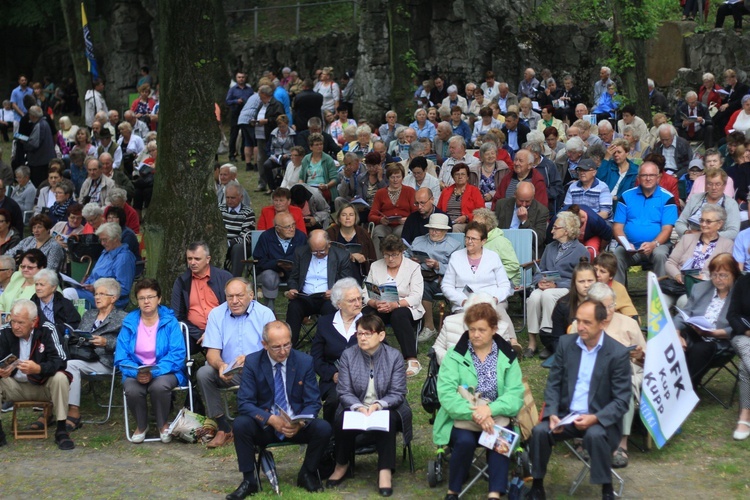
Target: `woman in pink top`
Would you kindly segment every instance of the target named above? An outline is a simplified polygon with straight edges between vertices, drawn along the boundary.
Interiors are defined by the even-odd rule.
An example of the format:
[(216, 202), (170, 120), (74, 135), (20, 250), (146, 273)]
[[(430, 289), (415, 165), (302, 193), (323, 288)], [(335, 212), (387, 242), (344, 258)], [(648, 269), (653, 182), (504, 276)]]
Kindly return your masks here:
[(171, 309), (160, 305), (162, 293), (158, 282), (150, 278), (144, 278), (136, 283), (133, 288), (139, 308), (125, 316), (118, 339), (115, 354), (115, 365), (122, 373), (125, 396), (137, 423), (136, 430), (129, 439), (133, 443), (144, 442), (148, 428), (148, 416), (147, 397), (150, 393), (154, 407), (157, 424), (162, 442), (167, 443), (171, 441), (171, 436), (167, 430), (172, 388), (186, 384), (185, 367), (186, 351), (185, 340), (178, 322)]

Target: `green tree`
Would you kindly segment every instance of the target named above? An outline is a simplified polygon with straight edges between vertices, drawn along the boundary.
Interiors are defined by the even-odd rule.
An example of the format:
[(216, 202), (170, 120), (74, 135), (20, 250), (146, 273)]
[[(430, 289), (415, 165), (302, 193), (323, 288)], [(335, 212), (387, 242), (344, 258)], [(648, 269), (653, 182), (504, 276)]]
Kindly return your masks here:
[(200, 239), (209, 242), (216, 263), (222, 261), (226, 251), (226, 235), (218, 208), (212, 178), (214, 156), (220, 139), (220, 134), (214, 113), (219, 80), (227, 78), (219, 56), (219, 42), (221, 35), (216, 32), (215, 14), (221, 7), (221, 0), (192, 0), (188, 9), (184, 2), (176, 0), (160, 0), (159, 5), (159, 30), (161, 102), (159, 125), (159, 151), (152, 202), (148, 209), (144, 226), (148, 260), (147, 275), (154, 277), (168, 290), (176, 276), (185, 270), (184, 248), (192, 241)]

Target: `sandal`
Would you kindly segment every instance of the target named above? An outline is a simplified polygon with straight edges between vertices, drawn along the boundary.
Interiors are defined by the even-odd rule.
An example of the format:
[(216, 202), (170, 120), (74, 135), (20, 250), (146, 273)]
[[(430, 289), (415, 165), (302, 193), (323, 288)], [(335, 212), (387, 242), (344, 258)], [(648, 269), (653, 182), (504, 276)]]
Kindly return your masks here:
[[(750, 437), (750, 430), (748, 431), (743, 431), (735, 430), (733, 434), (733, 439), (738, 440), (744, 440)], [(738, 426), (743, 425), (749, 428), (750, 428), (750, 422), (741, 420), (740, 419), (737, 423)]]
[(629, 459), (628, 452), (623, 447), (618, 447), (617, 451), (614, 453), (612, 461), (612, 468), (616, 469), (621, 468), (627, 467)]
[(411, 359), (407, 363), (406, 377), (413, 377), (417, 375), (421, 371), (422, 367), (417, 359)]
[(583, 460), (587, 462), (590, 461), (590, 457), (587, 451), (587, 450), (584, 449), (583, 444), (583, 440), (579, 438), (575, 438), (577, 439), (574, 439), (575, 446), (575, 450), (578, 455), (583, 458)]
[(60, 450), (71, 450), (75, 448), (75, 444), (74, 443), (67, 432), (62, 431), (55, 433), (55, 442)]
[(81, 421), (81, 415), (77, 418), (72, 417), (67, 415), (66, 422), (66, 429), (68, 433), (72, 432), (83, 427), (83, 423)]
[[(26, 426), (26, 430), (37, 431), (44, 431), (44, 421), (42, 416), (40, 418)], [(53, 416), (51, 416), (47, 423), (47, 427), (54, 423)]]

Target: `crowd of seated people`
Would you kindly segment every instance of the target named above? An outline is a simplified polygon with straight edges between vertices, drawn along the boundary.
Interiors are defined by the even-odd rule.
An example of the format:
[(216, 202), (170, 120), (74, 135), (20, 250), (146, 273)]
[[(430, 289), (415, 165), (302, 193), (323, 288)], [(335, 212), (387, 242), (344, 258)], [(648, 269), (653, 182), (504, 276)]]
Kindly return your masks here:
[[(156, 144), (147, 117), (159, 112), (146, 86), (123, 123), (100, 117), (91, 120), (92, 135), (64, 130), (71, 141), (67, 162), (50, 158), (43, 179), (21, 166), (12, 195), (0, 194), (0, 250), (18, 262), (0, 269), (0, 310), (24, 318), (33, 316), (15, 301), (30, 298), (54, 343), (66, 341), (60, 330), (79, 326), (93, 332), (92, 359), (68, 359), (72, 379), (56, 441), (62, 450), (71, 447), (70, 433), (81, 427), (80, 374), (118, 367), (136, 426), (130, 441), (143, 442), (149, 430), (147, 394), (155, 410), (158, 436), (166, 444), (171, 389), (188, 383), (184, 369), (186, 349), (207, 354), (196, 381), (207, 413), (219, 426), (210, 448), (235, 442), (243, 483), (227, 498), (242, 498), (256, 490), (252, 447), (282, 440), (310, 444), (297, 483), (312, 492), (323, 486), (315, 471), (324, 442), (335, 435), (335, 468), (325, 483), (334, 488), (346, 478), (355, 435), (342, 427), (344, 411), (389, 411), (392, 428), (377, 441), (379, 494), (391, 495), (396, 433), (411, 441), (411, 410), (405, 398), (406, 379), (420, 374), (417, 345), (438, 334), (432, 304), (440, 293), (450, 305), (435, 346), (442, 366), (438, 390), (446, 398), (435, 425), (434, 443), (454, 445), (448, 497), (459, 494), (464, 477), (463, 464), (473, 451), (479, 434), (454, 425), (469, 420), (482, 430), (501, 416), (514, 417), (523, 394), (517, 359), (534, 357), (541, 342), (540, 358), (573, 356), (572, 333), (611, 335), (602, 347), (624, 360), (606, 368), (612, 377), (628, 364), (635, 375), (627, 385), (611, 379), (612, 425), (596, 432), (607, 443), (586, 451), (615, 467), (628, 465), (627, 438), (639, 388), (634, 371), (643, 364), (645, 345), (626, 286), (630, 266), (640, 265), (652, 270), (688, 314), (705, 316), (716, 328), (700, 332), (675, 317), (694, 385), (699, 384), (712, 359), (735, 348), (744, 361), (748, 331), (741, 322), (746, 294), (733, 293), (734, 286), (747, 286), (741, 272), (750, 269), (750, 231), (747, 227), (747, 187), (750, 182), (750, 144), (741, 133), (750, 113), (750, 98), (733, 70), (725, 72), (726, 87), (720, 93), (710, 78), (675, 107), (672, 124), (636, 115), (633, 106), (620, 106), (611, 72), (603, 67), (587, 103), (570, 75), (561, 75), (564, 89), (551, 77), (527, 69), (515, 95), (489, 71), (485, 82), (463, 96), (441, 76), (417, 91), (420, 104), (409, 126), (399, 125), (395, 111), (386, 112), (382, 128), (357, 120), (328, 67), (315, 85), (283, 83), (265, 74), (255, 93), (240, 77), (227, 97), (247, 165), (259, 168), (259, 192), (273, 195), (258, 217), (232, 163), (216, 168), (216, 193), (227, 236), (227, 250), (214, 268), (206, 244), (192, 245), (187, 252), (189, 270), (172, 294), (172, 309), (162, 305), (159, 282), (135, 279), (138, 244), (124, 241), (134, 213), (137, 224), (146, 216), (156, 165)], [(502, 233), (507, 229), (531, 229), (537, 236), (535, 274), (527, 297), (529, 344), (520, 346), (506, 308), (520, 277), (519, 261)], [(82, 287), (61, 290), (55, 271), (65, 271), (77, 233), (97, 236), (98, 257)], [(549, 377), (551, 404), (544, 412), (553, 425), (566, 408), (581, 410), (583, 417), (609, 402), (593, 401), (582, 409)], [(491, 402), (486, 409), (469, 408), (455, 388), (471, 374)], [(734, 439), (750, 437), (749, 375), (741, 369), (741, 413)], [(535, 431), (534, 487), (541, 490), (550, 444)], [(239, 416), (233, 427), (224, 413), (218, 390), (238, 384)], [(268, 407), (277, 405), (291, 414), (323, 411), (324, 418), (303, 426), (285, 421)], [(310, 357), (297, 350), (303, 327), (313, 315), (317, 324)], [(490, 469), (507, 478), (507, 462), (490, 454)], [(80, 320), (68, 299), (84, 298), (90, 309)], [(490, 480), (490, 498), (507, 491), (505, 482)], [(254, 264), (261, 294), (243, 277)], [(190, 344), (186, 346), (177, 321), (189, 324)], [(393, 329), (398, 346), (384, 344), (386, 327)], [(22, 238), (24, 210), (32, 213), (26, 238)], [(287, 311), (276, 299), (284, 283)], [(127, 315), (119, 311), (131, 302), (139, 307)], [(591, 478), (606, 486), (598, 466)], [(144, 363), (156, 366), (149, 374), (137, 371)], [(223, 373), (231, 365), (246, 367), (242, 372)], [(287, 323), (272, 321), (286, 312)], [(623, 345), (639, 347), (623, 355)], [(578, 430), (566, 429), (590, 444)]]

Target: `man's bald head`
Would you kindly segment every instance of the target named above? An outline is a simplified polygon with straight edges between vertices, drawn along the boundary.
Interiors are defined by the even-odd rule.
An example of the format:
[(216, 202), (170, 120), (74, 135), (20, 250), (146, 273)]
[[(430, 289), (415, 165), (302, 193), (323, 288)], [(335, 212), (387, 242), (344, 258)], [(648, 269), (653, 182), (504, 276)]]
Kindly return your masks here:
[(532, 182), (520, 182), (517, 186), (515, 194), (516, 204), (517, 207), (529, 207), (533, 201), (535, 196), (535, 188)]
[(289, 212), (280, 212), (275, 215), (274, 220), (274, 226), (283, 226), (294, 225), (295, 221), (293, 215)]

